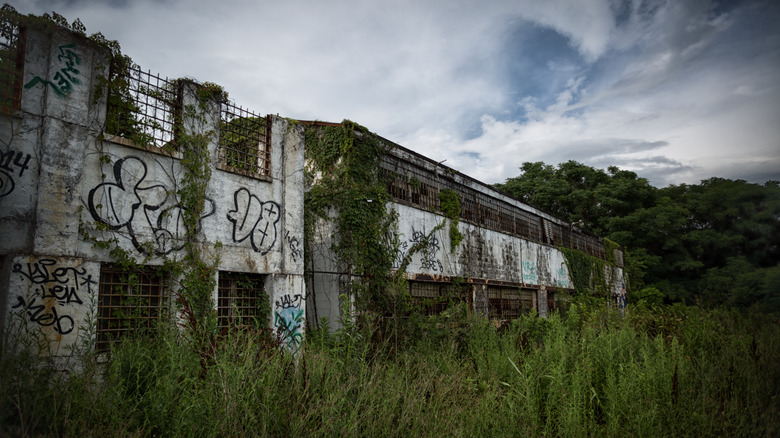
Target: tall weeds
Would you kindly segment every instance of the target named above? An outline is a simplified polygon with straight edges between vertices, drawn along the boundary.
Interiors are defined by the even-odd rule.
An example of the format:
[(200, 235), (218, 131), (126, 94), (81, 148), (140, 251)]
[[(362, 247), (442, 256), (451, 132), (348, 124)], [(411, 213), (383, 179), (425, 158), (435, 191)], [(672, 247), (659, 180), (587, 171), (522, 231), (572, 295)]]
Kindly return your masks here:
[(325, 330), (309, 333), (305, 346), (295, 358), (276, 347), (265, 332), (232, 331), (218, 339), (206, 362), (195, 342), (174, 328), (162, 329), (156, 337), (125, 341), (112, 350), (109, 362), (68, 374), (58, 371), (60, 365), (35, 353), (35, 346), (7, 343), (0, 354), (0, 435), (139, 436), (527, 436), (640, 436), (695, 435), (777, 436), (780, 432), (777, 390), (780, 386), (780, 325), (776, 317), (678, 306), (654, 311), (633, 307), (623, 316), (601, 305), (583, 303), (543, 320), (531, 314), (513, 321), (499, 331), (489, 322), (455, 311), (439, 317), (415, 317), (391, 327), (376, 319), (335, 334)]

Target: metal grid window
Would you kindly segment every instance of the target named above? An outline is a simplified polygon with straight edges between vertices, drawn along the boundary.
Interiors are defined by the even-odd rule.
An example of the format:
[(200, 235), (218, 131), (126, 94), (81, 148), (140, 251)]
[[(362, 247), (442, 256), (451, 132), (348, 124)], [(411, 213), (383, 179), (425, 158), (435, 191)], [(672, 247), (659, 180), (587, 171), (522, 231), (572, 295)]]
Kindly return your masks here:
[(461, 206), (461, 219), (489, 229), (512, 235), (516, 235), (535, 242), (557, 245), (569, 246), (586, 252), (593, 256), (603, 258), (605, 254), (603, 244), (599, 238), (578, 232), (574, 232), (565, 226), (548, 221), (535, 214), (464, 185), (445, 175), (439, 175), (394, 155), (388, 154), (382, 157), (381, 166), (386, 180), (388, 192), (394, 201), (433, 211), (440, 210), (438, 195), (440, 190), (449, 189), (457, 192)]
[(221, 169), (248, 176), (270, 176), (270, 151), (268, 137), (268, 120), (230, 102), (223, 102), (221, 106), (219, 148), (219, 163)]
[(120, 267), (105, 264), (101, 268), (99, 289), (96, 349), (101, 352), (108, 349), (110, 345), (128, 334), (137, 334), (153, 328), (160, 319), (167, 315), (168, 302), (164, 278), (156, 273), (154, 267), (126, 272)]
[(21, 95), (24, 59), (24, 29), (20, 28), (17, 24), (10, 21), (0, 21), (0, 112), (6, 113), (11, 111), (20, 109), (21, 105)]
[(439, 184), (432, 173), (390, 155), (385, 155), (380, 162), (383, 172), (386, 178), (388, 192), (394, 199), (420, 208), (434, 211), (439, 208)]
[(113, 61), (110, 75), (106, 129), (108, 133), (126, 138), (141, 146), (154, 146), (159, 148), (176, 149), (177, 139), (177, 131), (181, 125), (182, 95), (182, 88), (181, 84), (141, 70), (136, 66), (131, 66), (123, 73), (115, 72), (119, 69)]
[(264, 288), (265, 280), (265, 275), (219, 271), (217, 312), (218, 316), (218, 324), (220, 328), (245, 325), (260, 327), (264, 326), (268, 318), (268, 299)]
[(518, 317), (523, 313), (527, 313), (533, 306), (533, 291), (527, 290), (521, 290), (517, 288), (488, 286), (487, 290), (488, 294), (488, 308), (489, 318), (494, 319), (513, 319)]
[(468, 288), (464, 287), (456, 288), (456, 286), (450, 283), (439, 283), (431, 282), (409, 281), (409, 289), (412, 304), (420, 310), (422, 314), (431, 315), (438, 314), (445, 310), (449, 305), (459, 302), (465, 302), (470, 303), (470, 294), (467, 293)]

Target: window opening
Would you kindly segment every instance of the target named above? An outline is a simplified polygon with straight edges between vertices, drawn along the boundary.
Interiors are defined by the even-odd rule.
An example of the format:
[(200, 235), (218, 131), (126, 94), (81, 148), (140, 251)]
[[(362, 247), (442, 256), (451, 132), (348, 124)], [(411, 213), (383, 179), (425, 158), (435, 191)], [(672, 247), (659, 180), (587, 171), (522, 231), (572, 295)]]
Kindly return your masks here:
[(173, 82), (147, 71), (142, 71), (138, 66), (131, 66), (124, 71), (117, 72), (116, 62), (112, 62), (111, 68), (106, 127), (107, 133), (126, 138), (141, 146), (154, 146), (160, 148), (176, 149), (178, 130), (181, 124), (182, 94), (182, 84)]
[(421, 314), (430, 315), (439, 314), (451, 305), (461, 302), (470, 302), (470, 294), (467, 293), (468, 286), (462, 286), (458, 287), (451, 283), (440, 283), (430, 282), (410, 281), (409, 284), (412, 305), (420, 310)]
[(269, 124), (267, 119), (258, 115), (231, 102), (221, 102), (220, 118), (219, 161), (221, 169), (247, 176), (270, 176), (270, 151), (268, 138)]
[(267, 326), (270, 311), (267, 295), (264, 288), (266, 275), (220, 271), (219, 275), (217, 312), (218, 316), (218, 324), (220, 328), (225, 328), (239, 326), (251, 326), (255, 328), (263, 328)]
[(96, 349), (104, 352), (109, 346), (128, 334), (136, 335), (153, 329), (162, 317), (167, 315), (167, 309), (168, 303), (164, 278), (158, 274), (154, 268), (147, 268), (126, 272), (121, 267), (110, 265), (103, 265), (100, 273), (97, 330)]

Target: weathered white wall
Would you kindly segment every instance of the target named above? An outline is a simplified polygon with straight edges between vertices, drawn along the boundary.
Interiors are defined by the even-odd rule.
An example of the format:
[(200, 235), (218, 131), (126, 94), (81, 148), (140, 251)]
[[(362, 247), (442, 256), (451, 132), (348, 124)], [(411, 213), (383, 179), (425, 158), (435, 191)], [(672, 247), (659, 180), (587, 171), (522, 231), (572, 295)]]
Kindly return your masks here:
[(480, 278), (513, 283), (524, 286), (569, 287), (570, 279), (563, 255), (560, 251), (553, 247), (532, 242), (467, 223), (460, 222), (457, 227), (464, 237), (456, 249), (452, 252), (449, 232), (450, 220), (440, 215), (401, 204), (391, 203), (390, 207), (398, 213), (401, 249), (396, 260), (396, 267), (415, 244), (424, 239), (438, 225), (444, 222), (444, 227), (434, 233), (428, 240), (427, 251), (421, 251), (411, 256), (411, 263), (406, 267), (409, 275), (425, 274), (436, 276)]
[[(95, 317), (100, 265), (114, 261), (106, 249), (97, 248), (93, 241), (113, 241), (143, 264), (156, 265), (167, 259), (181, 260), (185, 228), (177, 192), (182, 186), (181, 153), (170, 155), (104, 134), (106, 94), (95, 100), (99, 74), (106, 74), (107, 53), (84, 38), (62, 30), (45, 34), (30, 28), (27, 40), (21, 111), (0, 117), (0, 264), (0, 313), (4, 327), (16, 315), (47, 338), (54, 354), (63, 354), (64, 346), (79, 342), (79, 327)], [(198, 234), (204, 260), (218, 260), (218, 270), (269, 274), (266, 286), (272, 305), (271, 322), (296, 330), (288, 337), (299, 342), (304, 330), (300, 314), (305, 312), (303, 273), (303, 129), (279, 117), (271, 117), (271, 178), (264, 181), (216, 169), (218, 154), (217, 135), (213, 135), (208, 147), (208, 163), (212, 169)], [(188, 85), (183, 100), (198, 110), (198, 116), (184, 121), (187, 129), (203, 132), (218, 131), (219, 107), (215, 102), (203, 109), (198, 104), (195, 85)]]
[[(426, 249), (412, 254), (406, 269), (407, 278), (444, 281), (458, 276), (474, 283), (474, 310), (484, 314), (488, 314), (485, 282), (498, 282), (536, 290), (534, 305), (541, 316), (547, 314), (547, 296), (549, 290), (572, 289), (573, 285), (563, 253), (555, 247), (530, 241), (460, 221), (458, 228), (464, 238), (452, 252), (449, 234), (450, 220), (441, 215), (402, 204), (390, 202), (387, 206), (398, 214), (398, 235), (401, 244), (394, 265), (395, 269), (400, 267), (404, 259), (416, 244), (427, 239)], [(332, 229), (332, 224), (320, 220), (312, 243), (313, 275), (309, 285), (314, 307), (308, 315), (313, 318), (327, 317), (333, 327), (337, 327), (340, 312), (338, 296), (344, 290), (343, 283), (349, 279), (340, 269), (330, 248)], [(622, 268), (612, 268), (609, 277), (613, 291), (619, 291), (622, 280)], [(438, 225), (443, 223), (442, 228), (430, 234)]]

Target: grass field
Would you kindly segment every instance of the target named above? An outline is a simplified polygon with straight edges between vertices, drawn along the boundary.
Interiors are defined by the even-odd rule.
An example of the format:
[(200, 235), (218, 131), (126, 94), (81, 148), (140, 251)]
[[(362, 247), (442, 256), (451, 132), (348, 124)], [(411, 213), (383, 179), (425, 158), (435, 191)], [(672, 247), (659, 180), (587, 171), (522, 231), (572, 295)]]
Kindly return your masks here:
[(210, 344), (165, 327), (152, 339), (129, 340), (114, 349), (109, 363), (96, 365), (86, 353), (87, 367), (66, 375), (25, 345), (6, 345), (0, 358), (0, 435), (61, 436), (613, 436), (780, 436), (780, 324), (776, 316), (678, 306), (653, 309), (630, 307), (624, 316), (600, 304), (582, 303), (543, 320), (531, 314), (499, 327), (456, 308), (436, 317), (414, 316), (397, 325), (372, 323), (348, 327), (334, 335), (325, 331), (311, 332), (297, 357), (281, 352), (264, 333), (236, 332)]

